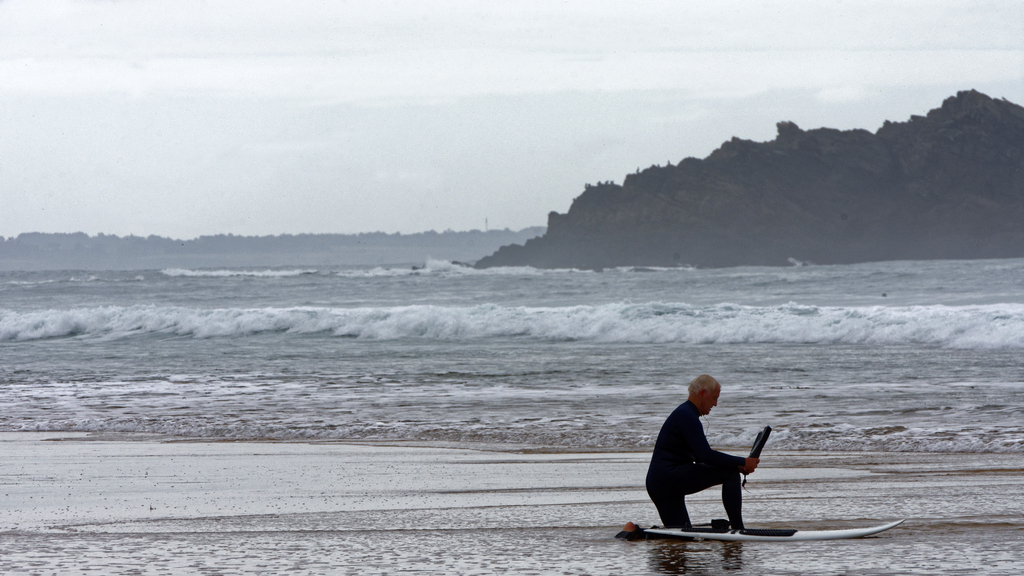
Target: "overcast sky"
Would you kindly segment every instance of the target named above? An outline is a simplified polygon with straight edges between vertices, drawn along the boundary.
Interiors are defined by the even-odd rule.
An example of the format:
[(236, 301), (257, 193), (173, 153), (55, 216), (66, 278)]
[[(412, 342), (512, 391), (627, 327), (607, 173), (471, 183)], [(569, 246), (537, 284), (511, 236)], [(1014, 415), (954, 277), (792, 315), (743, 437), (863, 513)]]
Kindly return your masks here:
[(258, 235), (279, 233), (456, 230), (545, 225), (548, 211), (565, 212), (586, 183), (621, 179), (638, 168), (707, 155), (732, 136), (761, 141), (774, 139), (776, 121), (792, 120), (805, 129), (822, 127), (877, 129), (885, 119), (902, 121), (933, 108), (958, 90), (974, 88), (1024, 105), (1024, 1), (927, 1), (630, 2), (595, 0), (490, 2), (412, 1), (0, 0), (0, 237), (32, 231), (157, 235), (185, 238), (218, 233)]

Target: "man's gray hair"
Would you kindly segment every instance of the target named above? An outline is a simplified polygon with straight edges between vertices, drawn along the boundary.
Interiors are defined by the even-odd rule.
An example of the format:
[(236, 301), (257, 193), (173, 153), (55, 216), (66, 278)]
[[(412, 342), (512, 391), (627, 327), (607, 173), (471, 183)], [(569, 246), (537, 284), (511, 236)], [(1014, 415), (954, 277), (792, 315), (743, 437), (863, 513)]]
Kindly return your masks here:
[(688, 394), (699, 394), (700, 390), (704, 390), (711, 394), (720, 384), (714, 378), (709, 375), (704, 374), (697, 377), (691, 381), (688, 387)]

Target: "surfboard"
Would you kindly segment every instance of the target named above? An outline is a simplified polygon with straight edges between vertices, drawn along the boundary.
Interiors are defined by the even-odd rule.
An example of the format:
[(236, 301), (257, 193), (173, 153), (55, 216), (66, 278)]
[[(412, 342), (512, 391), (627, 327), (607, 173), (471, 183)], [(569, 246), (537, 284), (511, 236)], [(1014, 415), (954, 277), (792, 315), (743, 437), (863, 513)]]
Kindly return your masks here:
[(869, 536), (891, 529), (902, 523), (904, 519), (872, 527), (837, 530), (822, 530), (766, 529), (750, 528), (743, 530), (714, 530), (710, 528), (693, 528), (689, 529), (675, 528), (657, 528), (643, 529), (644, 534), (651, 534), (664, 537), (699, 540), (788, 542), (847, 539)]

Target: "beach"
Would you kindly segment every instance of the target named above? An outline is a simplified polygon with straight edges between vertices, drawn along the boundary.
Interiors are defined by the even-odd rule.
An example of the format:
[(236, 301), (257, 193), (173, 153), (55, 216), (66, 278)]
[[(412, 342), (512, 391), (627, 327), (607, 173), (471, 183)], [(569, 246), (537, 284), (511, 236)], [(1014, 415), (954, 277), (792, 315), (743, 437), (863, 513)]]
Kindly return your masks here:
[[(1018, 545), (1024, 532), (1024, 502), (1018, 497), (1024, 458), (1015, 454), (830, 453), (786, 452), (766, 455), (761, 468), (749, 477), (743, 509), (748, 526), (829, 529), (867, 526), (905, 517), (905, 524), (875, 537), (849, 541), (784, 544), (615, 540), (614, 536), (628, 520), (646, 526), (660, 523), (642, 485), (649, 455), (646, 451), (575, 452), (442, 447), (401, 443), (203, 441), (115, 435), (0, 433), (4, 498), (0, 516), (0, 572), (15, 574), (379, 574), (402, 573), (433, 574), (900, 574), (1017, 573), (1021, 556)], [(724, 516), (716, 489), (688, 497), (692, 517), (701, 521)]]
[[(1024, 455), (1024, 259), (1007, 260), (890, 262), (793, 268), (548, 270), (505, 268), (475, 270), (436, 260), (419, 267), (3, 272), (0, 280), (0, 573), (35, 574), (905, 574), (1015, 574), (1024, 527), (1020, 491)], [(743, 491), (746, 526), (810, 530), (864, 527), (904, 518), (906, 523), (870, 539), (802, 544), (624, 541), (613, 538), (628, 521), (647, 527), (661, 522), (643, 487), (649, 458), (664, 419), (686, 398), (688, 381), (705, 372), (723, 384), (720, 402), (701, 423), (713, 448), (742, 456), (766, 424), (774, 428), (761, 464)], [(725, 517), (717, 488), (686, 498), (695, 523)]]

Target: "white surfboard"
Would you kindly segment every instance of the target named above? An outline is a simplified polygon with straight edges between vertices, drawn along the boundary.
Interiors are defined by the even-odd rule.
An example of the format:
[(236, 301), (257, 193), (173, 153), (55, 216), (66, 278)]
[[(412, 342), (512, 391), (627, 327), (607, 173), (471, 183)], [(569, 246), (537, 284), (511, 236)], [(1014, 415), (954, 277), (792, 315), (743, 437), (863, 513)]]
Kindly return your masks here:
[(646, 533), (677, 538), (691, 538), (695, 540), (746, 541), (760, 541), (783, 542), (826, 540), (858, 538), (873, 535), (890, 529), (902, 523), (903, 519), (889, 523), (871, 527), (840, 530), (822, 530), (814, 531), (775, 529), (755, 529), (721, 531), (715, 532), (710, 529), (654, 528), (643, 530)]

